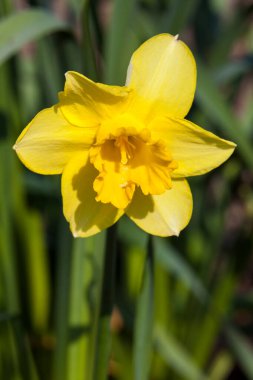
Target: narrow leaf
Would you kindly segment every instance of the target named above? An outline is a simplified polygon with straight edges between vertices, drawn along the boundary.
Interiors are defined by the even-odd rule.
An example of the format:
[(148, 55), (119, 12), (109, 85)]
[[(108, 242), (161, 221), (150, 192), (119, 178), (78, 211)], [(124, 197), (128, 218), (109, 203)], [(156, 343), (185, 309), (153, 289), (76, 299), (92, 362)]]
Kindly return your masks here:
[(203, 67), (199, 62), (198, 64), (198, 75), (197, 98), (199, 105), (200, 103), (201, 108), (211, 120), (217, 124), (217, 125), (227, 137), (233, 140), (238, 146), (238, 150), (244, 160), (248, 166), (253, 167), (253, 162), (252, 147), (239, 123), (236, 119), (235, 116), (216, 86), (214, 81), (207, 69)]
[(207, 298), (207, 294), (206, 290), (201, 282), (198, 278), (197, 275), (186, 261), (180, 255), (175, 249), (164, 240), (159, 238), (154, 238), (155, 250), (155, 255), (157, 260), (167, 271), (176, 275), (199, 299), (204, 300)]
[(167, 333), (162, 326), (157, 325), (155, 329), (154, 336), (154, 343), (156, 349), (163, 358), (167, 364), (171, 367), (180, 375), (189, 380), (202, 380), (207, 379), (206, 377), (197, 366), (186, 350), (184, 348), (175, 338)]
[(136, 380), (145, 380), (149, 379), (149, 374), (152, 349), (152, 336), (154, 300), (153, 298), (154, 288), (154, 271), (153, 252), (152, 239), (150, 236), (149, 239), (147, 257), (143, 277), (143, 283), (137, 306), (137, 312), (135, 324), (134, 339), (134, 371)]
[(235, 356), (239, 362), (246, 375), (249, 380), (253, 380), (253, 349), (249, 342), (240, 332), (233, 328), (228, 328), (226, 332), (230, 345), (231, 346)]
[(111, 315), (114, 303), (115, 281), (115, 271), (116, 249), (116, 225), (112, 225), (107, 231), (106, 245), (105, 247), (104, 264), (102, 274), (102, 284), (100, 298), (100, 308), (97, 326), (96, 347), (96, 362), (94, 374), (94, 380), (106, 380), (108, 372), (108, 366), (111, 349), (111, 345), (112, 341), (111, 338), (110, 323)]
[(94, 238), (92, 237), (85, 239), (74, 239), (72, 254), (71, 282), (70, 297), (69, 322), (69, 338), (67, 362), (68, 367), (67, 376), (67, 380), (72, 380), (74, 375), (76, 380), (82, 380), (85, 378), (89, 379), (90, 364), (90, 340), (93, 320), (93, 315), (91, 294), (95, 276), (93, 255), (94, 245)]
[(17, 52), (27, 43), (53, 32), (60, 30), (66, 30), (68, 25), (58, 19), (48, 12), (41, 10), (26, 10), (11, 15), (0, 22), (0, 64)]
[(176, 34), (183, 30), (187, 24), (189, 20), (196, 10), (197, 6), (198, 6), (199, 0), (190, 0), (192, 1), (184, 0), (177, 0), (172, 2), (172, 6), (169, 9), (169, 13), (167, 17), (167, 21), (165, 18), (164, 21), (164, 26), (169, 29), (167, 30), (172, 34)]
[(71, 255), (71, 244), (72, 242), (67, 223), (62, 218), (59, 226), (58, 239), (58, 254), (56, 280), (56, 301), (54, 306), (55, 320), (56, 347), (53, 354), (52, 371), (52, 379), (57, 380), (65, 380), (66, 378), (67, 361), (68, 335), (68, 329), (69, 297), (71, 263), (72, 256)]
[[(132, 51), (137, 47), (133, 39), (133, 35), (130, 32), (129, 26), (135, 0), (115, 0), (114, 3), (112, 18), (106, 41), (105, 59), (106, 63), (105, 68), (105, 80), (109, 83), (114, 83), (123, 84), (126, 76), (126, 70)], [(119, 62), (119, 57), (120, 59), (120, 65)]]
[(224, 380), (228, 378), (234, 366), (234, 361), (230, 352), (223, 350), (225, 351), (221, 351), (218, 353), (213, 361), (211, 368), (209, 372), (209, 380)]

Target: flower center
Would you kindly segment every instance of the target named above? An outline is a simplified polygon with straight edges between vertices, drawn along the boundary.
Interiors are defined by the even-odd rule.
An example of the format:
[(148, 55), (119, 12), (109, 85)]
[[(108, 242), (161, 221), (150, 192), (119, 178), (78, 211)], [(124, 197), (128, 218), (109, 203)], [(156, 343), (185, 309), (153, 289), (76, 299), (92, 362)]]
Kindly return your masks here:
[(119, 149), (121, 157), (121, 164), (126, 165), (131, 158), (133, 158), (135, 147), (134, 143), (132, 142), (128, 136), (123, 135), (116, 138), (115, 141), (114, 145)]
[(110, 203), (119, 208), (125, 209), (132, 199), (136, 186), (139, 186), (145, 195), (152, 194), (161, 194), (171, 187), (171, 172), (178, 166), (172, 158), (162, 141), (153, 141), (151, 137), (151, 132), (139, 122), (128, 115), (124, 115), (104, 123), (100, 126), (96, 138), (96, 142), (90, 150), (90, 161), (99, 172), (93, 184), (93, 188), (97, 194), (96, 200), (105, 203)]

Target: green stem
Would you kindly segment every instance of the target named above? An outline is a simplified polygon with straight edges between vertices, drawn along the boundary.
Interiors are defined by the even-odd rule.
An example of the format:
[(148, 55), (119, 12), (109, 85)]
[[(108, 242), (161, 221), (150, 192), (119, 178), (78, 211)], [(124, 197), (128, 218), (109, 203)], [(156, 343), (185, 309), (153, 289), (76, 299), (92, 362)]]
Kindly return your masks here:
[(71, 269), (71, 240), (67, 224), (63, 221), (59, 232), (60, 237), (59, 256), (56, 290), (55, 322), (56, 338), (56, 346), (53, 358), (52, 380), (66, 380), (66, 371), (67, 367), (66, 364), (68, 341), (68, 324), (69, 302), (70, 273)]
[(136, 380), (148, 380), (149, 376), (150, 367), (152, 350), (153, 328), (154, 300), (154, 257), (152, 236), (149, 235), (146, 260), (143, 275), (142, 289), (141, 289), (137, 305), (137, 309), (135, 322), (134, 339), (134, 372)]
[(94, 237), (83, 239), (75, 239), (72, 252), (71, 284), (70, 289), (70, 301), (69, 324), (69, 339), (67, 360), (68, 368), (67, 379), (72, 380), (74, 375), (75, 380), (89, 379), (90, 355), (91, 351), (90, 346), (90, 340), (93, 322), (92, 313), (92, 307), (91, 292), (93, 287), (95, 270), (94, 259)]
[(107, 230), (106, 247), (104, 263), (104, 268), (102, 288), (101, 308), (100, 315), (101, 317), (105, 315), (110, 315), (112, 311), (115, 297), (115, 275), (116, 253), (116, 224)]
[(96, 350), (95, 367), (93, 379), (96, 380), (104, 380), (107, 378), (109, 355), (110, 357), (111, 345), (110, 320), (114, 302), (115, 286), (115, 274), (116, 252), (116, 224), (107, 230), (107, 234), (105, 252), (103, 272), (101, 294), (97, 333), (96, 342)]

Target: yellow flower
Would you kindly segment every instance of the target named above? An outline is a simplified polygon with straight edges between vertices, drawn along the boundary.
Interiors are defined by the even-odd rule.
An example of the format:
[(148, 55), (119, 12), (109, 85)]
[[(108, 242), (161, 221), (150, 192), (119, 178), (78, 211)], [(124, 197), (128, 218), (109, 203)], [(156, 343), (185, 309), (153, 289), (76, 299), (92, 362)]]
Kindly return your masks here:
[(234, 151), (235, 144), (219, 138), (213, 134), (184, 119), (192, 105), (196, 84), (196, 67), (194, 58), (187, 46), (176, 37), (166, 34), (160, 34), (148, 40), (136, 50), (131, 59), (127, 74), (126, 87), (110, 86), (94, 82), (82, 75), (75, 72), (67, 72), (64, 91), (59, 94), (59, 104), (41, 111), (22, 132), (14, 147), (20, 159), (29, 169), (41, 174), (62, 174), (62, 191), (64, 215), (69, 222), (74, 236), (91, 236), (115, 223), (124, 213), (141, 228), (151, 234), (162, 236), (177, 235), (189, 222), (192, 211), (192, 195), (185, 177), (203, 174), (223, 163)]

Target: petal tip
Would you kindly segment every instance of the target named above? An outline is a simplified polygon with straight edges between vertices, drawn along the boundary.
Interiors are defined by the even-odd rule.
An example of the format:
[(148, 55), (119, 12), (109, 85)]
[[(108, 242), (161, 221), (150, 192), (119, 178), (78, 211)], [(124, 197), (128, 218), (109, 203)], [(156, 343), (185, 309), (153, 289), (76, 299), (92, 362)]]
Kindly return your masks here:
[(168, 236), (172, 236), (179, 237), (180, 233), (185, 227), (184, 225), (181, 229), (175, 228), (177, 227), (172, 227), (171, 230), (171, 234)]
[(15, 152), (16, 151), (18, 146), (17, 144), (14, 144), (12, 148)]
[(179, 37), (179, 34), (178, 34), (174, 36), (174, 40), (177, 41), (178, 41)]
[(66, 80), (70, 77), (73, 72), (74, 71), (67, 70), (69, 71), (66, 71), (64, 75)]
[[(77, 237), (81, 237), (81, 234), (76, 230), (76, 226), (74, 224), (73, 220), (68, 220), (70, 219), (66, 217), (65, 212), (64, 213), (64, 215), (66, 219), (70, 224), (69, 225), (70, 231), (74, 239), (79, 238)], [(64, 209), (62, 210), (64, 211)]]

